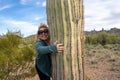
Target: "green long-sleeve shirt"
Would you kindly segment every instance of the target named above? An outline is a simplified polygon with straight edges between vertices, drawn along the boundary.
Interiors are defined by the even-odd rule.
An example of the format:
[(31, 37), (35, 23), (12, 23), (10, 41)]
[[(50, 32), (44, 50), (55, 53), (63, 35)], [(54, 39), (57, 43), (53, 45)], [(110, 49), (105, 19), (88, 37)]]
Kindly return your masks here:
[(41, 41), (36, 41), (35, 47), (37, 52), (36, 63), (37, 66), (40, 71), (46, 75), (50, 77), (52, 73), (51, 66), (51, 53), (56, 53), (57, 52), (57, 48), (56, 45), (47, 45), (44, 41), (40, 40)]

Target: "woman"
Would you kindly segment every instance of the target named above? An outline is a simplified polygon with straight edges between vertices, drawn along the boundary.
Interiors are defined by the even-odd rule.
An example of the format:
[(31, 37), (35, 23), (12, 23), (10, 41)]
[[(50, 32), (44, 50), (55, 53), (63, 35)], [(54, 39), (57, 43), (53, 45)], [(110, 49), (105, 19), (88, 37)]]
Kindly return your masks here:
[(63, 45), (61, 44), (57, 44), (57, 42), (54, 44), (50, 44), (50, 33), (48, 28), (47, 25), (42, 23), (42, 25), (41, 23), (38, 29), (37, 35), (36, 36), (37, 40), (35, 44), (35, 47), (38, 54), (36, 58), (36, 69), (39, 76), (40, 80), (50, 80), (51, 74), (52, 74), (51, 65), (51, 53), (55, 54), (55, 53), (64, 51), (63, 50)]

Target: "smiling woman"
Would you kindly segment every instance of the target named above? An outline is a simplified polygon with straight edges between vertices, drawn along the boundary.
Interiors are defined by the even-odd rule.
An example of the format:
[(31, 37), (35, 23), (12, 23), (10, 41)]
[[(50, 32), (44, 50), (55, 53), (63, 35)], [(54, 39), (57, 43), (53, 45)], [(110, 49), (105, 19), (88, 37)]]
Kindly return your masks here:
[(52, 72), (51, 57), (51, 53), (54, 54), (58, 52), (62, 52), (64, 50), (63, 48), (63, 44), (55, 42), (54, 44), (50, 44), (50, 33), (49, 29), (46, 24), (41, 23), (38, 29), (36, 37), (36, 41), (35, 46), (37, 54), (36, 61), (35, 60), (36, 64), (36, 66), (35, 64), (37, 72), (39, 76), (40, 80), (50, 80), (51, 74), (52, 76)]
[(50, 36), (49, 29), (46, 24), (41, 23), (39, 27), (38, 26), (38, 31), (36, 36), (36, 40), (45, 40), (48, 44), (50, 40)]

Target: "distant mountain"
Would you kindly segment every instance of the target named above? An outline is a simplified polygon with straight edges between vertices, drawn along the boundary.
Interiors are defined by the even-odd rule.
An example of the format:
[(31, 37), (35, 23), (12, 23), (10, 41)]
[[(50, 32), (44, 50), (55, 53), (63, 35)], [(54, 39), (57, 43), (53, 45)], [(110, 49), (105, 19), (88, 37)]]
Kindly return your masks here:
[[(112, 28), (109, 30), (105, 30), (103, 29), (99, 31), (94, 30), (90, 31), (84, 31), (86, 35), (92, 34), (96, 34), (102, 31), (104, 31), (108, 33), (113, 33), (120, 34), (120, 29), (116, 28)], [(35, 35), (31, 35), (24, 38), (28, 39), (35, 39)]]
[(102, 31), (104, 31), (108, 33), (113, 33), (120, 34), (120, 29), (116, 28), (112, 28), (109, 30), (105, 30), (103, 29), (99, 31), (94, 30), (90, 31), (85, 31), (86, 36), (87, 35), (92, 34), (96, 34)]
[(115, 33), (120, 34), (120, 29), (116, 28), (112, 28), (109, 30), (105, 32), (111, 33)]
[(22, 39), (28, 43), (31, 43), (31, 41), (34, 42), (35, 40), (35, 36), (37, 35), (32, 35), (25, 37)]
[(3, 35), (0, 35), (0, 39), (2, 36)]
[(25, 39), (35, 39), (35, 35), (36, 34), (25, 37)]

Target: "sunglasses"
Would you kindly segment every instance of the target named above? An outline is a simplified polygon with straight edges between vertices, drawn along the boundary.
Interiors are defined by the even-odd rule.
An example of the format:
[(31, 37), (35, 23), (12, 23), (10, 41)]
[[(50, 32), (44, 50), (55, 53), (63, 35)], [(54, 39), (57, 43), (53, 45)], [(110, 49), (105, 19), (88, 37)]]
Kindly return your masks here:
[(38, 34), (47, 33), (49, 32), (48, 29), (44, 29), (46, 30), (40, 30), (39, 29)]

